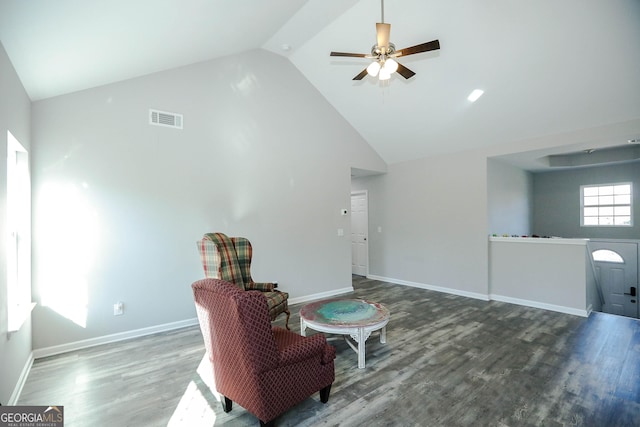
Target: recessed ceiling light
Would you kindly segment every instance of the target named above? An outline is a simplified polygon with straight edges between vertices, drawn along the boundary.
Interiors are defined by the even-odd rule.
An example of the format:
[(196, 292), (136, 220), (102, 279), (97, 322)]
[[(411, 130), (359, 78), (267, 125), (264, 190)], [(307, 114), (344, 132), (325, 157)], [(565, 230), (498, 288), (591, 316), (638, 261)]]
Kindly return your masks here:
[(484, 91), (479, 89), (474, 89), (468, 97), (467, 99), (471, 102), (474, 102), (483, 95)]

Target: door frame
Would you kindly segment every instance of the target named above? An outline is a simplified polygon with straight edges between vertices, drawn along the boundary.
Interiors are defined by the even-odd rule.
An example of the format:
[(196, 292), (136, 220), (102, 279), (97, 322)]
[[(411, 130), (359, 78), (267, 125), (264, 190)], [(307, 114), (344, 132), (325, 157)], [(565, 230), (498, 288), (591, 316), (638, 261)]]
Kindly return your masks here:
[[(365, 277), (369, 275), (369, 221), (368, 196), (368, 190), (355, 190), (350, 192), (350, 202), (354, 196), (364, 196), (365, 200), (366, 211), (365, 226), (366, 234), (365, 245), (367, 254), (366, 258)], [(351, 228), (353, 231), (353, 212), (351, 212)], [(353, 251), (352, 253), (352, 266), (353, 264)], [(353, 240), (351, 242), (353, 245)], [(353, 269), (352, 272), (353, 275)]]
[[(588, 246), (589, 256), (596, 270), (599, 261), (595, 261), (593, 258), (594, 251), (601, 249), (605, 249), (610, 250), (622, 256), (618, 251), (615, 245), (626, 244), (635, 246), (635, 253), (636, 259), (632, 260), (635, 264), (635, 269), (632, 273), (635, 277), (636, 283), (627, 283), (623, 286), (635, 286), (637, 290), (640, 285), (638, 282), (640, 278), (640, 240), (630, 239), (617, 239), (596, 238), (592, 239), (589, 239)], [(602, 273), (598, 273), (596, 279), (599, 283), (597, 284), (604, 299), (610, 298), (610, 295), (605, 294), (602, 284), (602, 278), (598, 276)], [(635, 302), (635, 317), (631, 317), (636, 319), (640, 318), (640, 303), (638, 300), (639, 295), (630, 302)], [(609, 313), (615, 315), (621, 315), (623, 314)], [(604, 312), (604, 307), (600, 310)]]

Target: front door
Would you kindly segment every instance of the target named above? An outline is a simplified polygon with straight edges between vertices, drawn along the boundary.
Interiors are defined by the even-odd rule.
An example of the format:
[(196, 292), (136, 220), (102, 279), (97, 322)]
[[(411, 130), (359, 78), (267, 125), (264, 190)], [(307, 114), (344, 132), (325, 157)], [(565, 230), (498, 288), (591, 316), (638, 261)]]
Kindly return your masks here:
[(639, 317), (638, 304), (638, 243), (619, 242), (591, 241), (589, 245), (594, 262), (599, 283), (601, 287), (604, 300), (602, 308), (603, 312), (637, 318)]
[(351, 233), (352, 255), (352, 274), (363, 276), (368, 275), (368, 243), (367, 239), (368, 231), (368, 204), (366, 191), (351, 194)]

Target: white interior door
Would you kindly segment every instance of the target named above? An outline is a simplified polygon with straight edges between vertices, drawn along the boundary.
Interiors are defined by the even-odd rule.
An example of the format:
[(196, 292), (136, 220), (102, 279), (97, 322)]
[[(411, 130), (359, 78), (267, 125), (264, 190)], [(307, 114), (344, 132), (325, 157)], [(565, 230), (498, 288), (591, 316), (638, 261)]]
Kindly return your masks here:
[(604, 299), (602, 308), (603, 312), (637, 318), (639, 314), (638, 307), (638, 244), (634, 243), (618, 242), (592, 241), (589, 244)]
[(366, 192), (355, 192), (351, 194), (351, 231), (352, 253), (352, 274), (364, 276), (368, 275), (368, 200)]

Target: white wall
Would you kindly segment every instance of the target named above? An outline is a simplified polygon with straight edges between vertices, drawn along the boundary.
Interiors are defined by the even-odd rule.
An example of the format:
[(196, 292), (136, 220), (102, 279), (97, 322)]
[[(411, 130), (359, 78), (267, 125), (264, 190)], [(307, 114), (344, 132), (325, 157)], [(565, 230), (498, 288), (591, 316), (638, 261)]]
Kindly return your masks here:
[[(413, 161), (389, 165), (387, 174), (353, 180), (352, 190), (367, 189), (369, 197), (369, 239), (370, 275), (395, 281), (446, 288), (457, 293), (480, 297), (487, 295), (487, 177), (486, 158), (472, 151), (431, 157)], [(378, 227), (382, 227), (382, 233), (377, 232)]]
[(530, 235), (533, 211), (532, 201), (533, 183), (533, 178), (531, 173), (518, 168), (499, 160), (488, 158), (487, 163), (488, 199), (488, 207), (489, 233), (501, 235), (505, 234), (512, 235)]
[[(591, 140), (594, 147), (617, 140), (624, 141), (632, 135), (640, 134), (640, 118), (587, 129), (506, 143), (497, 143), (484, 150), (462, 152), (435, 156), (408, 162), (389, 165), (387, 174), (352, 179), (352, 190), (368, 190), (369, 202), (369, 244), (370, 276), (383, 278), (392, 282), (403, 283), (474, 297), (488, 299), (490, 294), (488, 236), (498, 224), (507, 224), (504, 217), (497, 221), (495, 209), (488, 206), (489, 201), (519, 199), (513, 210), (521, 217), (515, 222), (524, 229), (526, 222), (524, 218), (530, 182), (527, 173), (505, 165), (501, 170), (496, 169), (493, 157), (553, 147), (569, 146)], [(509, 179), (517, 178), (516, 184), (506, 184), (496, 193), (495, 181), (500, 178)], [(382, 232), (378, 233), (378, 227), (382, 227)]]
[(31, 352), (31, 320), (27, 321), (18, 332), (8, 335), (7, 310), (7, 256), (5, 244), (8, 240), (6, 219), (7, 171), (6, 155), (7, 151), (7, 131), (11, 132), (26, 149), (30, 151), (30, 101), (1, 43), (0, 44), (0, 216), (0, 404), (7, 405), (23, 370), (28, 363)]
[[(339, 227), (349, 236), (349, 219), (339, 214), (350, 202), (350, 166), (385, 171), (386, 164), (285, 58), (260, 50), (33, 103), (34, 185), (34, 295), (41, 303), (34, 313), (34, 348), (38, 349), (196, 317), (189, 284), (203, 276), (195, 241), (207, 232), (220, 231), (249, 238), (254, 246), (253, 278), (259, 281), (275, 280), (294, 298), (351, 287), (349, 238), (336, 236)], [(184, 131), (150, 126), (147, 116), (149, 108), (184, 114)], [(112, 306), (117, 301), (124, 302), (125, 316), (113, 317)]]
[(490, 287), (491, 299), (541, 308), (577, 315), (587, 316), (592, 297), (591, 292), (592, 283), (588, 283), (587, 279), (592, 270), (586, 240), (570, 239), (516, 238), (491, 238), (489, 256)]

